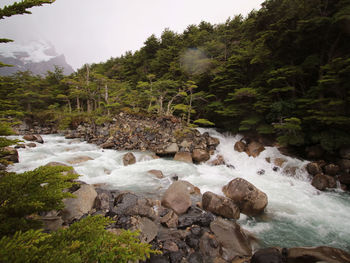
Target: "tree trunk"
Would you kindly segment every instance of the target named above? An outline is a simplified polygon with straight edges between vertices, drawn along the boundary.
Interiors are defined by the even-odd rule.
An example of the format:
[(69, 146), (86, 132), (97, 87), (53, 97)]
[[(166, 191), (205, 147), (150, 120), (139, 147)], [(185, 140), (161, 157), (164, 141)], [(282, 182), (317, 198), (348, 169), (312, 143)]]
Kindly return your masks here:
[[(105, 94), (104, 99), (107, 105), (109, 104), (109, 97), (108, 90), (108, 86), (109, 85), (105, 84)], [(110, 113), (110, 110), (108, 106), (107, 107), (107, 114), (109, 117)]]
[(73, 112), (72, 111), (71, 103), (69, 99), (67, 98), (68, 107), (69, 109), (69, 113)]
[(78, 96), (76, 99), (77, 109), (77, 111), (80, 112), (80, 101)]
[(192, 107), (192, 89), (190, 92), (190, 99), (188, 113), (187, 120), (187, 124), (190, 124), (190, 120)]

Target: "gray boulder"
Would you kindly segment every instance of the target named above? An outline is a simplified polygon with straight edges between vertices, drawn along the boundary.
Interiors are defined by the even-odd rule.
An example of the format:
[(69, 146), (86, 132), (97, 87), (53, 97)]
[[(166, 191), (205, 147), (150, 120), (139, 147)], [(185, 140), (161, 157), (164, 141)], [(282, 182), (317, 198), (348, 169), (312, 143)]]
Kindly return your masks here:
[(185, 213), (191, 205), (191, 201), (190, 194), (188, 189), (188, 185), (182, 181), (174, 181), (166, 191), (163, 196), (161, 202), (163, 206), (169, 208), (173, 210), (179, 215)]

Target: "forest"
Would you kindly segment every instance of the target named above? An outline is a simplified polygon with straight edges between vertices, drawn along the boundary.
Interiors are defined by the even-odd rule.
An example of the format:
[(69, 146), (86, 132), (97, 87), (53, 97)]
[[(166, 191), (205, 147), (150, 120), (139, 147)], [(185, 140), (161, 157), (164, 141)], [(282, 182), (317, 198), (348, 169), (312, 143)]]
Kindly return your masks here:
[(350, 127), (350, 49), (349, 0), (324, 1), (316, 0), (270, 0), (263, 3), (259, 11), (254, 10), (245, 17), (238, 15), (227, 19), (225, 23), (214, 25), (203, 21), (198, 25), (190, 25), (181, 34), (165, 29), (159, 38), (152, 34), (137, 52), (130, 52), (102, 63), (83, 66), (70, 76), (64, 76), (59, 68), (43, 77), (33, 75), (29, 72), (21, 72), (9, 77), (1, 77), (0, 111), (2, 118), (22, 118), (30, 116), (41, 120), (54, 119), (64, 127), (71, 125), (73, 119), (87, 119), (102, 123), (121, 110), (137, 114), (179, 115), (190, 125), (214, 126), (228, 131), (264, 135), (275, 137), (281, 145), (304, 146), (319, 144), (331, 154), (343, 144), (350, 143), (347, 133)]

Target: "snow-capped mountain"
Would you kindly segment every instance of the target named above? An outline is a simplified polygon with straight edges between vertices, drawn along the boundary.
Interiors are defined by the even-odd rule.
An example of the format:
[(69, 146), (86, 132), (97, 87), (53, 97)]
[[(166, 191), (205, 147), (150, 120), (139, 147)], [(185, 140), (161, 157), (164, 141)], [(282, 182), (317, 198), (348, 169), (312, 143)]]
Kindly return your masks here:
[(44, 41), (32, 41), (32, 42), (23, 44), (14, 42), (0, 44), (0, 61), (6, 64), (14, 65), (11, 67), (4, 67), (0, 68), (0, 75), (10, 75), (18, 71), (24, 71), (28, 70), (35, 74), (44, 75), (48, 70), (53, 71), (56, 66), (62, 67), (64, 75), (68, 75), (74, 72), (73, 68), (67, 63), (63, 54), (59, 55), (55, 50), (53, 45)]

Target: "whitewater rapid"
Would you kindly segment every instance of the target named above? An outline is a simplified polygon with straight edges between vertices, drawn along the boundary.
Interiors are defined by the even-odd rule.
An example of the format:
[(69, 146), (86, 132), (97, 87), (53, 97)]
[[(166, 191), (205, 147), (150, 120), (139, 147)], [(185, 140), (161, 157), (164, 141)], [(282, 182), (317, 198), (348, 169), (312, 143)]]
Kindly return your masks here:
[[(10, 167), (9, 171), (20, 172), (31, 170), (51, 162), (60, 162), (70, 165), (68, 161), (81, 156), (87, 156), (93, 159), (82, 163), (71, 165), (82, 176), (78, 179), (90, 184), (101, 184), (110, 189), (128, 190), (159, 198), (172, 182), (172, 177), (176, 175), (182, 180), (186, 180), (200, 188), (201, 192), (210, 191), (222, 195), (222, 187), (234, 178), (240, 177), (246, 179), (268, 195), (268, 205), (263, 216), (254, 218), (241, 214), (239, 221), (242, 227), (256, 235), (261, 241), (261, 246), (281, 246), (285, 247), (304, 246), (317, 246), (324, 245), (336, 247), (350, 251), (350, 195), (338, 189), (331, 191), (321, 192), (311, 186), (309, 177), (304, 168), (307, 162), (282, 155), (275, 147), (267, 147), (257, 158), (249, 157), (244, 153), (235, 152), (233, 147), (236, 141), (241, 140), (240, 136), (223, 135), (213, 130), (200, 129), (201, 132), (208, 131), (210, 135), (219, 139), (220, 143), (215, 153), (210, 160), (214, 160), (219, 155), (223, 156), (228, 167), (224, 165), (218, 166), (209, 166), (209, 161), (205, 164), (196, 165), (165, 159), (153, 159), (151, 153), (143, 152), (133, 152), (137, 161), (135, 165), (123, 166), (122, 157), (127, 152), (102, 149), (94, 145), (75, 139), (68, 140), (58, 135), (43, 135), (44, 144), (37, 144), (37, 148), (18, 149), (20, 162)], [(281, 169), (276, 170), (274, 165), (266, 161), (266, 157), (272, 160), (276, 158), (282, 158), (286, 160)], [(165, 176), (162, 180), (146, 172), (153, 169), (161, 170)], [(297, 168), (293, 176), (282, 171), (288, 168)], [(264, 170), (264, 174), (257, 173)]]

